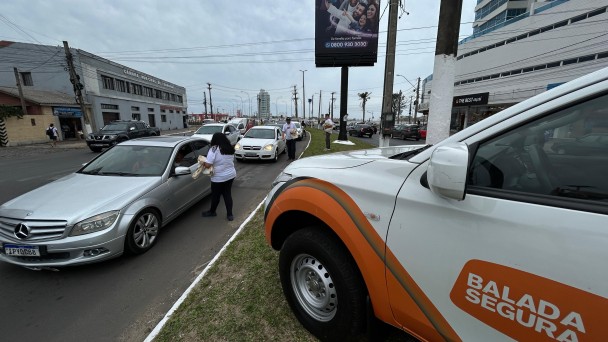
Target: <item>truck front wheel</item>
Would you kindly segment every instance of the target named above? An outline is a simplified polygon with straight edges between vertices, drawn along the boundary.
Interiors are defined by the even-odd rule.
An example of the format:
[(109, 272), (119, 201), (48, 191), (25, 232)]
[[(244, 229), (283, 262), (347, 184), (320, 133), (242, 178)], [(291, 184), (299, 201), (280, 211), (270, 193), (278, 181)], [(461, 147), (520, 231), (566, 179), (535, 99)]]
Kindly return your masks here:
[(292, 310), (302, 325), (321, 340), (347, 340), (360, 336), (365, 330), (366, 316), (365, 312), (366, 290), (355, 262), (342, 244), (331, 234), (315, 227), (311, 227), (297, 231), (286, 240), (281, 250), (279, 258), (279, 270), (283, 291)]

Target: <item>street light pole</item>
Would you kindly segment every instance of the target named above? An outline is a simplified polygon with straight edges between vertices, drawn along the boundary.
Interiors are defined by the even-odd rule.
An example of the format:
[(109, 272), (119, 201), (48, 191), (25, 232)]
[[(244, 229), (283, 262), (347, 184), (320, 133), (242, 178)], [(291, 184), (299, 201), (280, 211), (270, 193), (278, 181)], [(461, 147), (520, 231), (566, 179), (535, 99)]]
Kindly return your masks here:
[[(243, 100), (241, 96), (239, 95), (235, 95), (238, 96), (241, 100), (241, 111), (243, 111)], [(241, 115), (242, 117), (242, 112)]]
[(240, 92), (247, 94), (249, 101), (249, 113), (248, 113), (249, 115), (247, 116), (251, 117), (251, 100), (250, 96), (247, 92), (243, 91)]
[(274, 114), (278, 117), (279, 116), (278, 107), (278, 100), (282, 98), (280, 95), (275, 101), (275, 108), (276, 114)]
[(305, 105), (306, 99), (305, 92), (304, 75), (304, 73), (308, 70), (300, 70), (302, 73), (303, 95), (302, 93), (302, 114), (304, 120), (305, 118)]

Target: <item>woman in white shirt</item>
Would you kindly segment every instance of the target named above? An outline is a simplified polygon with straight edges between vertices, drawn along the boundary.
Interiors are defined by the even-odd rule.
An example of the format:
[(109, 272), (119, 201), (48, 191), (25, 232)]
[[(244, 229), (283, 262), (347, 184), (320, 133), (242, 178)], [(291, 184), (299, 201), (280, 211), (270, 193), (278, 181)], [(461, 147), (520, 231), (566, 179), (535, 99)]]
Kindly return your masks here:
[(226, 136), (222, 132), (217, 132), (213, 134), (210, 144), (211, 147), (208, 153), (206, 161), (203, 166), (207, 168), (213, 166), (213, 174), (211, 177), (211, 206), (210, 210), (203, 212), (202, 217), (208, 217), (217, 216), (216, 210), (222, 196), (226, 207), (227, 219), (232, 222), (234, 218), (232, 210), (233, 204), (231, 190), (233, 181), (236, 176), (236, 170), (234, 166), (234, 156), (235, 150)]

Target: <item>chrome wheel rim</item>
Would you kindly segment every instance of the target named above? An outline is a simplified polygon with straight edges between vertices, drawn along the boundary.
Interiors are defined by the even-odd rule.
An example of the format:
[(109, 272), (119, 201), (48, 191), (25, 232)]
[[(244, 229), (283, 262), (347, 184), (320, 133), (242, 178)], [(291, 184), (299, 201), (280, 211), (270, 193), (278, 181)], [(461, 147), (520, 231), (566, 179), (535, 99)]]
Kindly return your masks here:
[(300, 254), (294, 258), (291, 264), (291, 283), (297, 300), (306, 313), (316, 320), (323, 322), (327, 322), (335, 317), (337, 310), (338, 298), (332, 277), (322, 263), (310, 255)]
[(139, 248), (147, 248), (153, 243), (157, 236), (159, 227), (159, 223), (157, 218), (154, 214), (150, 213), (145, 213), (139, 217), (135, 224), (133, 231), (133, 240)]

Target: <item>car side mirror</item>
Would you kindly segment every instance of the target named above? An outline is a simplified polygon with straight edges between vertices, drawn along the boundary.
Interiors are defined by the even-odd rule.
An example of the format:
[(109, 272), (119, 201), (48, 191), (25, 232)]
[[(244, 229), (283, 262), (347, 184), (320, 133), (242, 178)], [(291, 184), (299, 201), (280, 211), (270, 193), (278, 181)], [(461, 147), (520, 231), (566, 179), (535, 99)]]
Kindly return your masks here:
[(463, 142), (459, 142), (437, 147), (433, 152), (430, 158), (427, 170), (427, 177), (429, 186), (432, 192), (444, 197), (460, 201), (464, 199), (467, 173), (469, 160), (469, 153), (467, 145)]
[(175, 170), (174, 174), (177, 176), (190, 174), (191, 172), (190, 168), (189, 167), (181, 166), (177, 166), (176, 168), (175, 166)]

